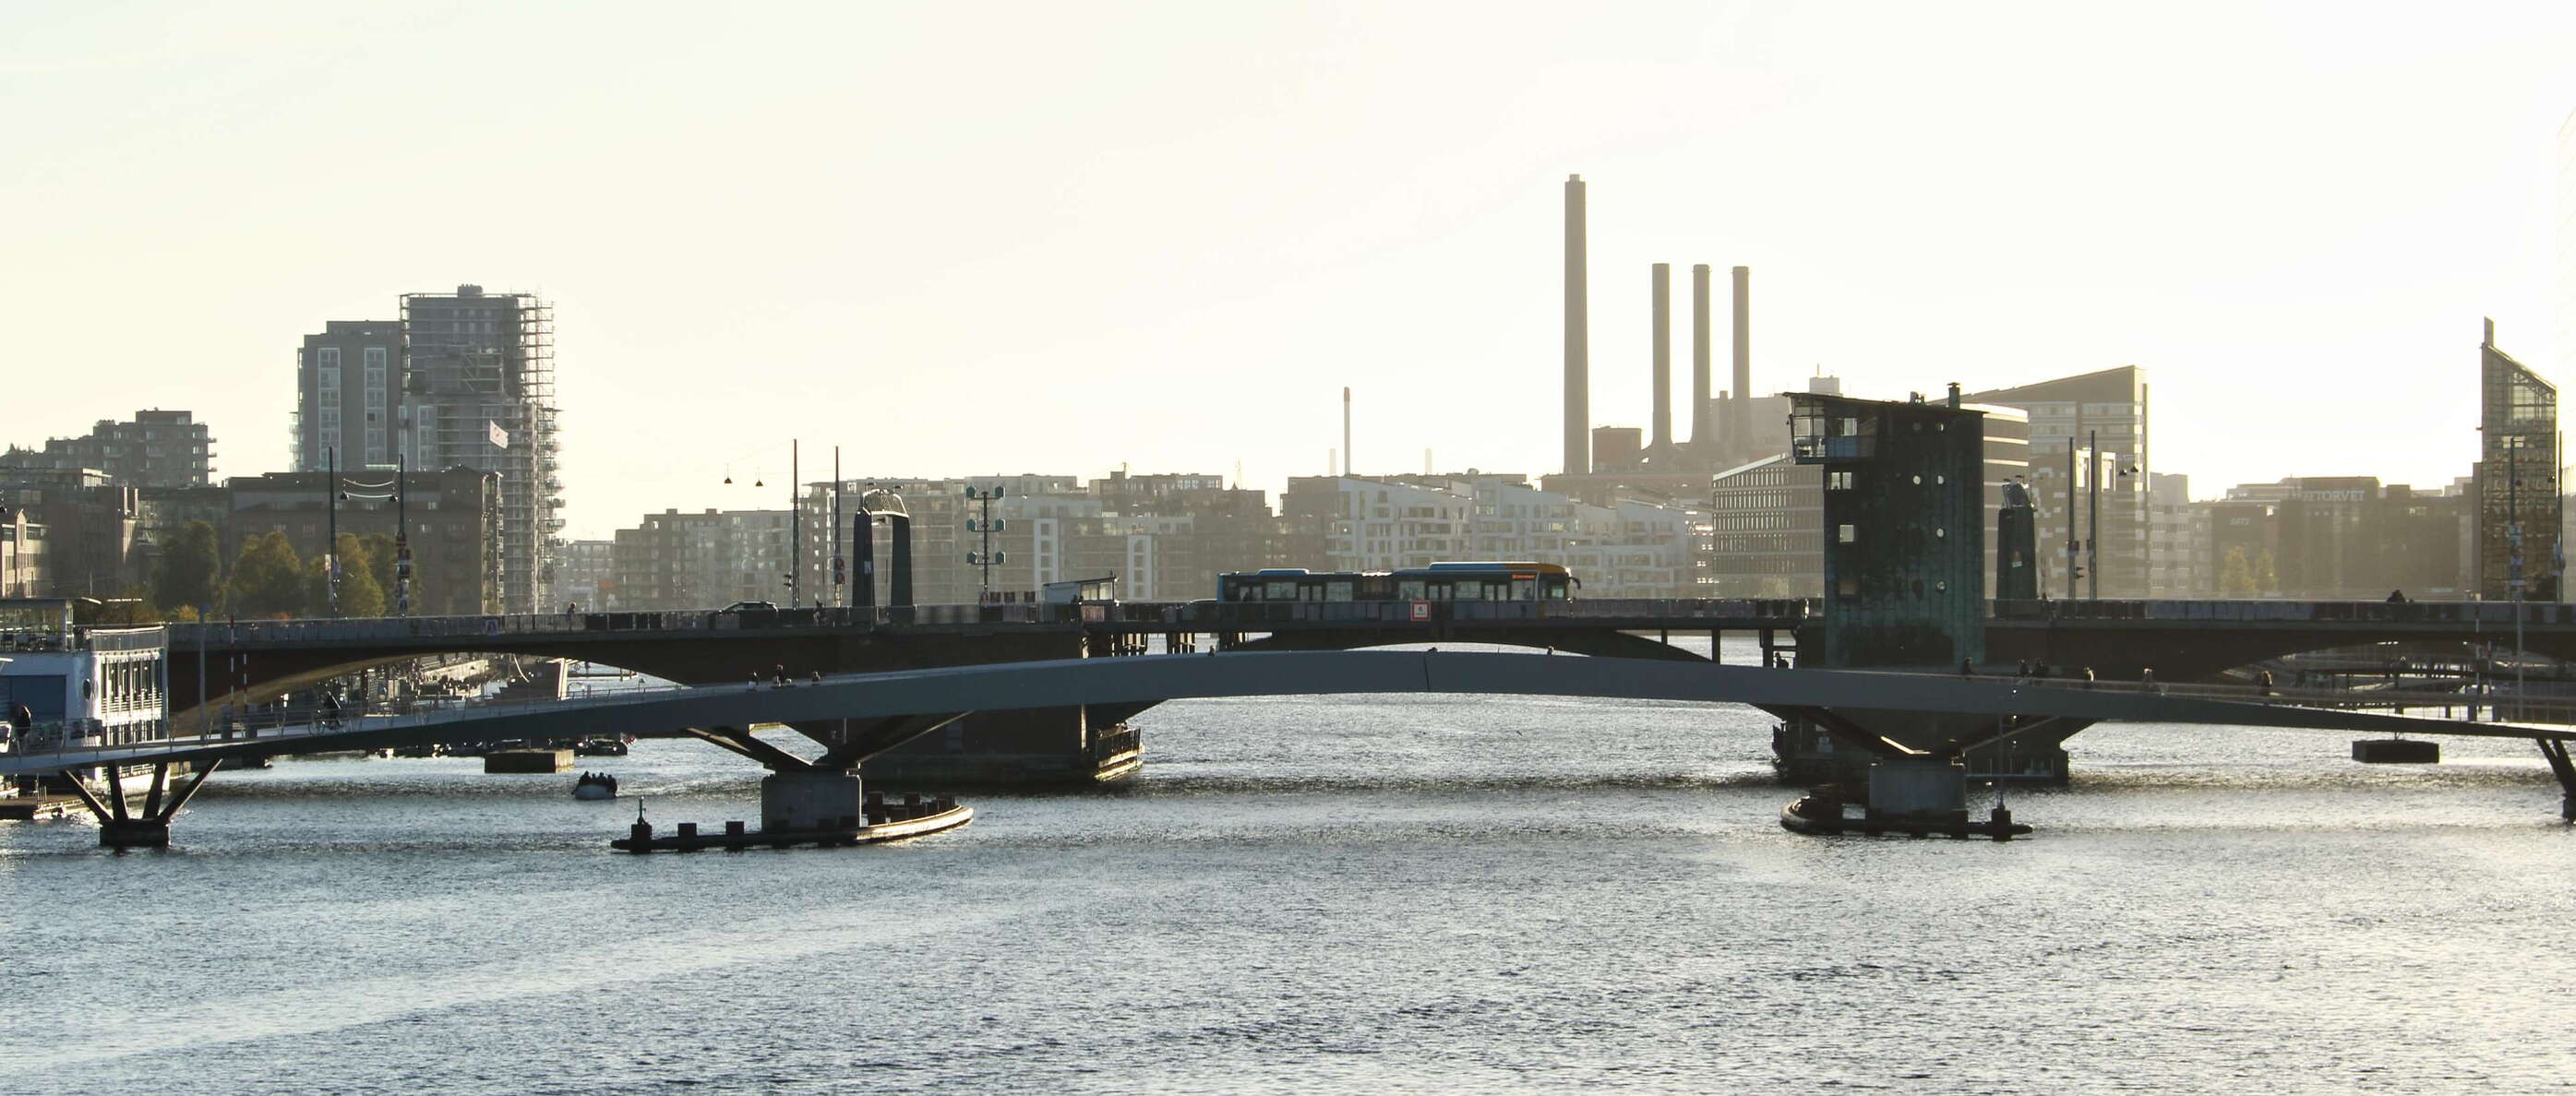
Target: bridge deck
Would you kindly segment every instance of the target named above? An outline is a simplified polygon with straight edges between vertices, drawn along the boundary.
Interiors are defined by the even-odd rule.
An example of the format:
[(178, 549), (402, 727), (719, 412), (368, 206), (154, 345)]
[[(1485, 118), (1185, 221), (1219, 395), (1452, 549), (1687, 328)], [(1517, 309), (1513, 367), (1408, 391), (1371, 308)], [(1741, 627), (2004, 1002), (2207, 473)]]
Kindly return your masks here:
[(1194, 698), (1403, 692), (1622, 698), (1812, 708), (2301, 728), (2357, 732), (2576, 740), (2576, 729), (2482, 723), (2359, 712), (2314, 705), (2316, 689), (2295, 696), (2215, 687), (2088, 687), (2080, 683), (1918, 673), (1774, 669), (1633, 659), (1468, 652), (1334, 651), (1069, 659), (842, 675), (785, 687), (731, 685), (641, 690), (594, 697), (469, 708), (239, 738), (205, 736), (120, 745), (26, 743), (24, 752), (0, 755), (0, 774), (243, 755), (371, 748), (445, 742), (678, 733), (685, 728), (746, 727), (756, 723), (878, 719), (975, 711), (1145, 703)]

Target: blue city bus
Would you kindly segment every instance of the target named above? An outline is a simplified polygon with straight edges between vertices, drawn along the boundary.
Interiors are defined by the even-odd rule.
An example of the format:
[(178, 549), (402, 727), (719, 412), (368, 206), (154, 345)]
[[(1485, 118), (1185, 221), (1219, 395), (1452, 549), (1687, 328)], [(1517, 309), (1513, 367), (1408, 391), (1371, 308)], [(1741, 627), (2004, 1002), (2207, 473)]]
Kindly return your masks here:
[(1563, 565), (1531, 562), (1443, 562), (1423, 568), (1383, 572), (1320, 572), (1303, 569), (1274, 569), (1220, 574), (1216, 601), (1226, 603), (1312, 603), (1398, 601), (1467, 602), (1570, 602), (1581, 583)]

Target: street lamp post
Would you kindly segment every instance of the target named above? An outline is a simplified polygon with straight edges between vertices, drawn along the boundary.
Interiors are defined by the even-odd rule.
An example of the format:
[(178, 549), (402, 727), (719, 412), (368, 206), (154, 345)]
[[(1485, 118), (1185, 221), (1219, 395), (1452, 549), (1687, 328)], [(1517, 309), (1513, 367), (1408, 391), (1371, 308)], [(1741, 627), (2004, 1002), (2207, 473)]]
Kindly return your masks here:
[(2515, 629), (2515, 701), (2518, 709), (2524, 697), (2524, 627), (2525, 575), (2524, 539), (2518, 513), (2519, 458), (2522, 436), (2512, 436), (2507, 439), (2508, 469), (2508, 503), (2509, 585)]
[(2087, 519), (2088, 535), (2085, 542), (2087, 563), (2087, 597), (2098, 601), (2100, 568), (2098, 553), (2099, 523), (2099, 483), (2100, 457), (2098, 447), (2098, 431), (2088, 429), (2085, 476), (2087, 491), (2088, 513)]
[(397, 515), (397, 527), (394, 540), (397, 617), (408, 617), (410, 608), (413, 561), (408, 541), (407, 498), (407, 453), (398, 454), (395, 496)]
[(992, 547), (992, 534), (1006, 528), (1006, 522), (991, 518), (991, 505), (1005, 496), (1003, 490), (998, 487), (980, 492), (970, 484), (965, 490), (965, 497), (980, 506), (980, 518), (967, 521), (967, 531), (981, 534), (981, 551), (968, 553), (968, 563), (979, 568), (980, 592), (989, 594), (991, 587), (991, 571), (993, 567), (1006, 562), (1007, 552), (996, 552)]
[(791, 608), (800, 607), (801, 585), (804, 556), (801, 541), (801, 500), (798, 496), (798, 481), (801, 475), (798, 464), (799, 442), (791, 438), (790, 515), (791, 523), (789, 548), (791, 559), (786, 579)]
[(831, 587), (828, 600), (836, 607), (844, 607), (848, 604), (846, 594), (846, 569), (842, 550), (841, 523), (842, 475), (840, 461), (840, 447), (835, 445), (833, 451), (833, 475), (831, 495), (830, 547)]
[(326, 569), (326, 598), (329, 617), (339, 617), (339, 564), (336, 549), (336, 505), (340, 495), (340, 481), (336, 467), (336, 447), (326, 448), (326, 542), (324, 546)]

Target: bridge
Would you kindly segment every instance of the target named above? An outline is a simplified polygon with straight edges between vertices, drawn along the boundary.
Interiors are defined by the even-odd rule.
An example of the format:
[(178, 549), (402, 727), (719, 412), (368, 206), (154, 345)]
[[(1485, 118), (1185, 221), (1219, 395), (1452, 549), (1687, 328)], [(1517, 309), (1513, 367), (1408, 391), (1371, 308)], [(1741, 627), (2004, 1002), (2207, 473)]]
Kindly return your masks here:
[[(1343, 650), (1402, 644), (1484, 643), (1651, 660), (1708, 661), (1672, 639), (1733, 633), (1758, 636), (1764, 663), (1815, 638), (1829, 606), (1807, 600), (1585, 599), (1567, 603), (1389, 602), (1246, 603), (1192, 602), (851, 607), (773, 610), (228, 622), (171, 626), (173, 725), (202, 730), (214, 716), (373, 666), (442, 653), (528, 654), (612, 665), (690, 684), (736, 683), (782, 671), (795, 677), (1142, 653), (1154, 638), (1168, 651)], [(1993, 602), (1985, 632), (1990, 666), (2007, 667), (2027, 661), (2115, 680), (2206, 681), (2236, 667), (2299, 652), (2376, 643), (2509, 644), (2518, 611), (2529, 651), (2576, 657), (2576, 606), (2487, 602), (2095, 601)], [(1093, 746), (1147, 706), (1105, 703), (983, 713), (950, 723), (941, 734), (879, 760), (879, 772), (916, 783), (1087, 783), (1103, 771)], [(2081, 726), (2068, 720), (2017, 741), (2022, 752), (2064, 768), (2055, 743)]]
[[(1144, 637), (1163, 637), (1172, 650), (1195, 650), (1202, 639), (1224, 650), (1337, 650), (1419, 643), (1493, 643), (1617, 657), (1703, 661), (1707, 657), (1670, 644), (1673, 636), (1756, 633), (1768, 648), (1793, 649), (1824, 620), (1821, 603), (1805, 600), (1615, 599), (1552, 603), (1300, 603), (1138, 602), (1074, 605), (1024, 604), (258, 621), (171, 625), (173, 710), (181, 722), (205, 704), (254, 704), (333, 677), (421, 655), (457, 653), (530, 654), (613, 665), (689, 684), (740, 681), (781, 668), (796, 676), (1142, 651)], [(2576, 604), (2479, 602), (2105, 601), (1994, 602), (1986, 628), (1989, 661), (2092, 668), (2102, 677), (2187, 682), (2286, 654), (2385, 642), (2511, 643), (2519, 611), (2527, 651), (2576, 660)]]
[[(1851, 747), (1885, 760), (1945, 764), (1980, 746), (2061, 723), (2113, 720), (2408, 734), (2527, 738), (2538, 742), (2565, 790), (2561, 814), (2576, 819), (2576, 770), (2567, 753), (2576, 729), (2475, 723), (2294, 703), (2267, 690), (2159, 686), (2109, 688), (2073, 682), (1874, 671), (1773, 669), (1675, 661), (1435, 651), (1419, 652), (1249, 652), (1062, 659), (841, 675), (803, 683), (694, 686), (326, 724), (253, 737), (214, 731), (143, 742), (28, 742), (0, 759), (0, 775), (151, 764), (156, 770), (141, 817), (128, 814), (121, 784), (106, 803), (80, 792), (114, 834), (157, 827), (165, 842), (168, 820), (224, 759), (246, 755), (618, 733), (694, 735), (772, 768), (764, 787), (764, 824), (787, 831), (855, 812), (863, 763), (973, 712), (1084, 706), (1145, 706), (1183, 698), (1374, 693), (1564, 696), (1743, 704), (1812, 720), (1838, 732)], [(1993, 719), (1992, 731), (1924, 746), (1871, 735), (1836, 715), (1854, 708)], [(814, 740), (821, 752), (808, 758), (752, 736), (749, 727), (783, 722)], [(198, 762), (198, 774), (164, 798), (171, 764)]]

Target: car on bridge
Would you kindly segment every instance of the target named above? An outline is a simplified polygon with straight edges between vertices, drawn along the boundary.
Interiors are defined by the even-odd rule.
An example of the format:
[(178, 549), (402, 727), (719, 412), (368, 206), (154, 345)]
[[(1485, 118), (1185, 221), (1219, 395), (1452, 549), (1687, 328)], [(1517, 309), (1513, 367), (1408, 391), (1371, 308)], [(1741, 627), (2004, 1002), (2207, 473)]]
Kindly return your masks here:
[(733, 603), (718, 611), (726, 613), (739, 613), (759, 611), (775, 611), (779, 608), (775, 603), (767, 601), (756, 601), (746, 600)]

